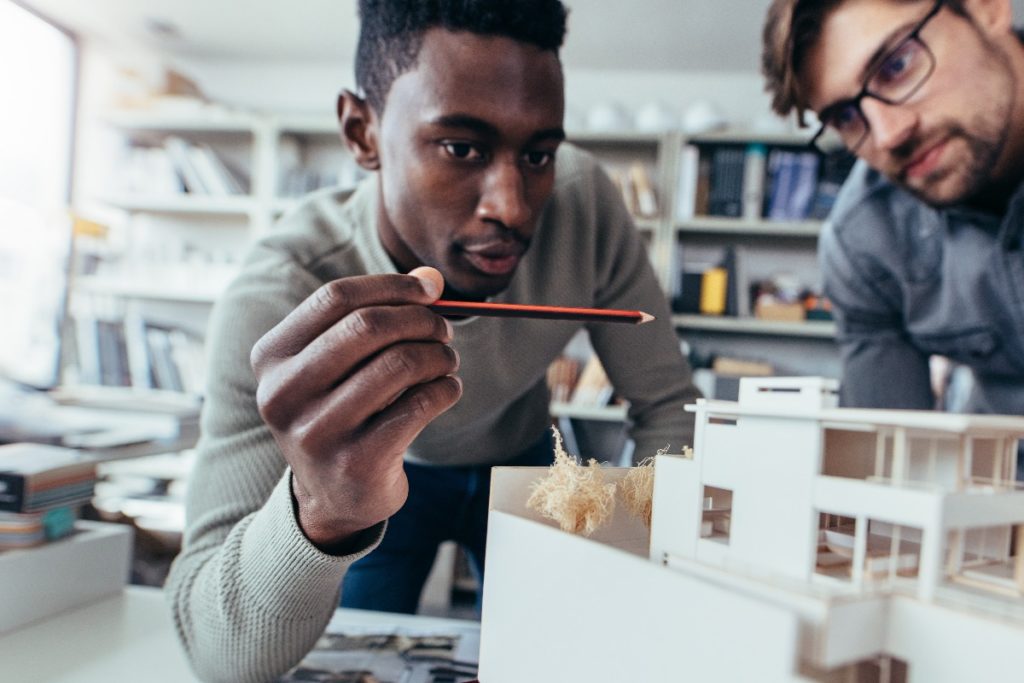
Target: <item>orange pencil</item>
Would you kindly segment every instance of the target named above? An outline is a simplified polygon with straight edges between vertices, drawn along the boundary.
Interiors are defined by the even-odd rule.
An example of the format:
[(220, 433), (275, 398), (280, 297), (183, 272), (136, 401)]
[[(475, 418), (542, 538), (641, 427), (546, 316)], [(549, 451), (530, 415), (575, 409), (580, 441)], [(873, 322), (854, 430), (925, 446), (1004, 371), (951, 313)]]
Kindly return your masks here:
[(428, 307), (442, 315), (512, 317), (601, 322), (614, 322), (634, 324), (640, 324), (652, 321), (655, 317), (642, 311), (638, 311), (516, 304), (483, 302), (471, 302), (438, 300)]

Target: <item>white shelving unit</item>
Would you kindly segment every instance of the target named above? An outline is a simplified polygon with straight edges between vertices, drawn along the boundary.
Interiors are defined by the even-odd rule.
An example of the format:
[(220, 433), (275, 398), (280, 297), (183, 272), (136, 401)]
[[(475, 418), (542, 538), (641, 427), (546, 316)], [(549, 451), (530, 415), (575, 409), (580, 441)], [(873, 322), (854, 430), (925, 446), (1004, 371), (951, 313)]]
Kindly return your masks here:
[[(115, 252), (123, 254), (124, 269), (113, 268), (75, 281), (75, 294), (122, 302), (117, 307), (145, 317), (148, 307), (187, 307), (198, 330), (205, 326), (204, 314), (223, 289), (249, 244), (272, 229), (275, 219), (298, 202), (298, 197), (320, 185), (354, 185), (362, 176), (340, 140), (336, 121), (332, 117), (247, 114), (216, 110), (179, 116), (121, 112), (105, 117), (103, 123), (125, 146), (161, 146), (168, 135), (211, 148), (249, 176), (246, 194), (230, 195), (109, 191), (96, 199), (119, 214), (121, 233)], [(653, 266), (664, 289), (671, 293), (679, 277), (677, 259), (680, 246), (737, 244), (750, 251), (781, 249), (781, 259), (814, 257), (820, 221), (770, 221), (701, 216), (676, 221), (681, 153), (688, 141), (703, 144), (732, 143), (797, 144), (793, 137), (749, 135), (735, 132), (700, 136), (691, 140), (680, 133), (570, 133), (569, 141), (593, 153), (613, 174), (628, 175), (630, 167), (641, 164), (657, 199), (657, 211), (634, 220), (648, 243)], [(835, 375), (834, 325), (827, 322), (787, 323), (740, 317), (673, 315), (673, 323), (687, 343), (742, 354), (750, 348), (755, 356), (774, 356), (780, 348), (804, 374)], [(579, 408), (569, 404), (554, 404), (551, 411), (555, 417), (618, 422), (625, 418), (624, 408)], [(153, 263), (148, 277), (139, 277), (138, 263)]]

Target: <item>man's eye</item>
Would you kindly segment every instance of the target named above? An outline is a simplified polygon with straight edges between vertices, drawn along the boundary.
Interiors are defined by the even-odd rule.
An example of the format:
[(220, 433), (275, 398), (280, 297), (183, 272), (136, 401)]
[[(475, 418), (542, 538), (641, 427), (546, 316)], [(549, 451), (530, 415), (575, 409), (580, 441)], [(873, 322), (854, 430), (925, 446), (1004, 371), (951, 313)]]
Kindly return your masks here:
[(443, 147), (447, 154), (453, 158), (461, 160), (473, 160), (482, 158), (482, 153), (473, 144), (462, 142), (445, 142)]
[(829, 115), (827, 123), (840, 132), (847, 131), (860, 125), (860, 115), (855, 105), (851, 104), (847, 104), (839, 107)]
[(921, 49), (915, 41), (911, 40), (907, 42), (899, 48), (882, 63), (872, 80), (872, 89), (882, 90), (900, 82), (906, 75), (915, 71), (917, 62), (921, 55)]
[(524, 160), (529, 167), (538, 169), (548, 166), (554, 159), (554, 154), (547, 151), (533, 150), (535, 151), (529, 151), (524, 154)]

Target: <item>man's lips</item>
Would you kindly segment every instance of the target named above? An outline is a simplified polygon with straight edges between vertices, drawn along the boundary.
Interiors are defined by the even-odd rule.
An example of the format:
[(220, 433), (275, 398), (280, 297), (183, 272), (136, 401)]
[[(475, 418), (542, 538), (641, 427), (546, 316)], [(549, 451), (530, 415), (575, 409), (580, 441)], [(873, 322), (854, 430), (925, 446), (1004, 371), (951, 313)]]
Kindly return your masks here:
[(525, 250), (524, 246), (517, 242), (500, 241), (463, 246), (462, 250), (465, 257), (475, 268), (489, 275), (507, 275), (514, 271)]
[(906, 179), (918, 179), (926, 177), (934, 171), (940, 163), (942, 155), (948, 143), (948, 138), (945, 138), (925, 149), (914, 157), (904, 168), (901, 175)]

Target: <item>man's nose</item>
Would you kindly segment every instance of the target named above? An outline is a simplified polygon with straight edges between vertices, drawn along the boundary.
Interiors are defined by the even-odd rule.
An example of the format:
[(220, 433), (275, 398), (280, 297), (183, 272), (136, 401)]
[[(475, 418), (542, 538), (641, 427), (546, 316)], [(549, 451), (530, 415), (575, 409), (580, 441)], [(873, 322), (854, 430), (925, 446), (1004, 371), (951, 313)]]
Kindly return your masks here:
[(895, 150), (908, 141), (914, 135), (918, 120), (918, 115), (912, 108), (906, 105), (893, 105), (871, 98), (865, 98), (861, 103), (861, 109), (870, 127), (870, 133), (875, 147), (888, 152)]
[(496, 160), (485, 174), (476, 213), (478, 218), (498, 222), (511, 229), (520, 230), (530, 222), (531, 214), (526, 195), (525, 181), (517, 160)]

